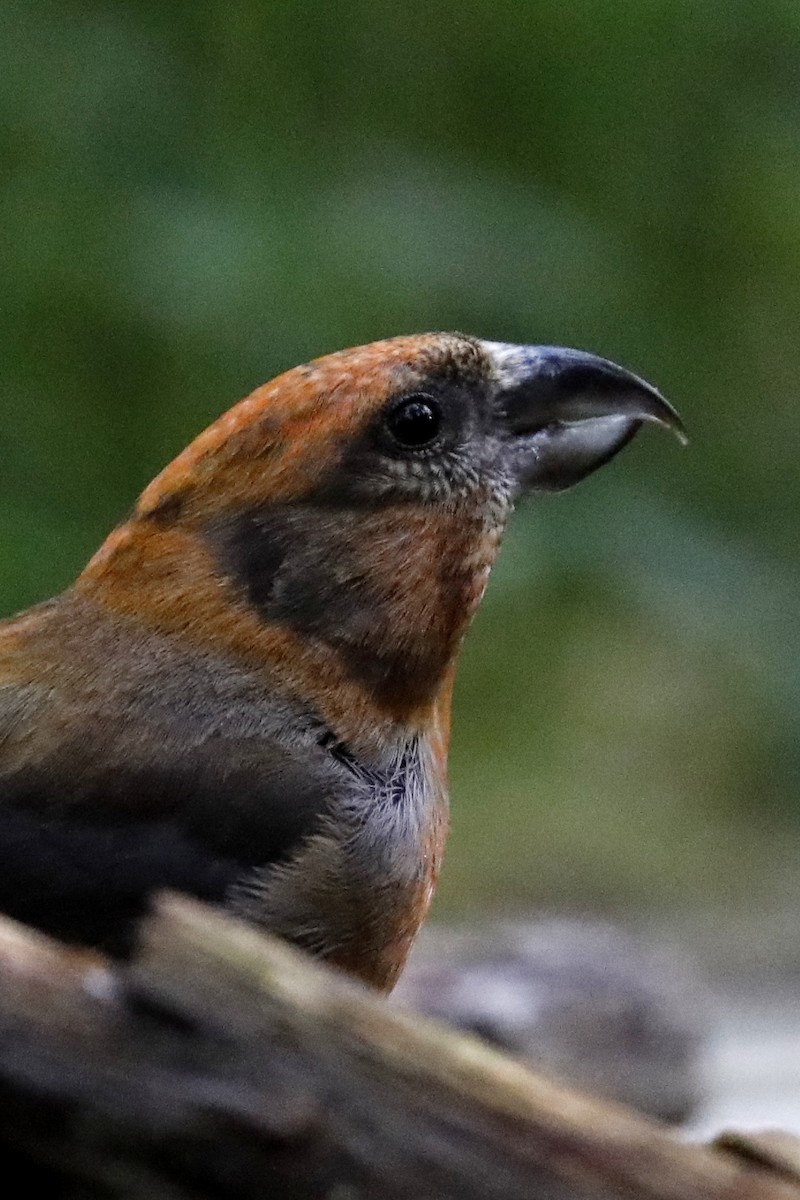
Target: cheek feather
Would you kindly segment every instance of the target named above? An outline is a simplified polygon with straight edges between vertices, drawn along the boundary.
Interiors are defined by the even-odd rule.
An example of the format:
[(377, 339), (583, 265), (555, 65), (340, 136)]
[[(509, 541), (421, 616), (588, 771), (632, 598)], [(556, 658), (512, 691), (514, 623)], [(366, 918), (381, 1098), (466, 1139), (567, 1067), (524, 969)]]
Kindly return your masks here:
[(406, 727), (427, 719), (448, 663), (456, 653), (465, 624), (477, 603), (499, 543), (499, 531), (459, 511), (443, 511), (442, 506), (403, 504), (371, 511), (359, 507), (329, 508), (325, 502), (261, 507), (216, 518), (202, 534), (222, 582), (236, 593), (242, 624), (287, 635), (298, 647), (298, 654), (310, 662), (335, 661), (341, 672), (395, 722)]
[(468, 619), (474, 615), (482, 600), (502, 541), (503, 528), (499, 526), (490, 526), (478, 539), (474, 549), (465, 559), (465, 572), (472, 580), (471, 586), (467, 589), (465, 597), (465, 608)]

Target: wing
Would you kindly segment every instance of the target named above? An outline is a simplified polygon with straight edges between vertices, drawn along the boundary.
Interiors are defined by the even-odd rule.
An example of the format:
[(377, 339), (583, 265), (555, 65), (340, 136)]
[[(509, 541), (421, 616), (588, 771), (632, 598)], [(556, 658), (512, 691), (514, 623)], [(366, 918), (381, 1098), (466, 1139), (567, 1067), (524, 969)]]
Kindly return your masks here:
[(15, 640), (0, 636), (0, 911), (66, 940), (125, 954), (135, 925), (154, 889), (175, 888), (208, 901), (222, 901), (231, 885), (251, 868), (286, 861), (315, 828), (348, 772), (325, 747), (326, 738), (308, 717), (289, 710), (269, 685), (207, 655), (185, 654), (145, 638), (122, 653), (118, 634), (111, 645), (98, 645), (97, 635), (81, 646), (61, 623), (58, 644), (45, 647), (35, 622)]
[(281, 746), (260, 745), (260, 770), (257, 776), (240, 764), (232, 768), (227, 764), (238, 756), (235, 746), (220, 744), (212, 757), (186, 754), (168, 769), (130, 769), (109, 775), (99, 761), (94, 772), (84, 773), (77, 793), (68, 761), (43, 772), (41, 768), (0, 781), (0, 911), (57, 937), (121, 954), (128, 951), (133, 925), (146, 910), (150, 893), (161, 888), (178, 889), (210, 902), (222, 902), (231, 886), (249, 869), (288, 860), (315, 827), (326, 804), (325, 782), (286, 758)]

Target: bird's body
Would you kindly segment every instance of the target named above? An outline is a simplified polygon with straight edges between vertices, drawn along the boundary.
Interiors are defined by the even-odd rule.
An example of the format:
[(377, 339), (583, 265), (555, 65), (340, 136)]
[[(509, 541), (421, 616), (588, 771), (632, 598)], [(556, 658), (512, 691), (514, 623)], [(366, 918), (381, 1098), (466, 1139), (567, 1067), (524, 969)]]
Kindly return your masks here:
[[(346, 351), (296, 369), (259, 389), (209, 428), (144, 491), (130, 519), (113, 532), (69, 591), (0, 625), (0, 910), (71, 941), (124, 953), (152, 891), (166, 886), (190, 892), (272, 929), (381, 988), (396, 979), (434, 891), (447, 829), (446, 769), (451, 693), (458, 648), (481, 597), (514, 497), (526, 487), (563, 487), (612, 455), (646, 418), (675, 425), (674, 414), (647, 385), (602, 361), (574, 353), (548, 374), (532, 348), (501, 347), (454, 335), (419, 335)], [(573, 442), (561, 409), (588, 395), (590, 412), (572, 417)], [(518, 399), (532, 378), (541, 395)], [(519, 417), (533, 403), (539, 416)], [(587, 449), (586, 429), (598, 425)]]

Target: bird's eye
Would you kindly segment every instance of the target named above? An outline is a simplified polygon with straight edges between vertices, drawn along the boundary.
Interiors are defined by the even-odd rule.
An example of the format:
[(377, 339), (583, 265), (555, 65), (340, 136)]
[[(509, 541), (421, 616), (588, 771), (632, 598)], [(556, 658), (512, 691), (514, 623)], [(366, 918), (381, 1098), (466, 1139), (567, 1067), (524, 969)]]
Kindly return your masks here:
[(406, 397), (393, 407), (386, 418), (387, 427), (395, 441), (405, 448), (419, 449), (429, 446), (438, 436), (442, 421), (440, 407), (436, 400), (425, 394), (416, 394)]

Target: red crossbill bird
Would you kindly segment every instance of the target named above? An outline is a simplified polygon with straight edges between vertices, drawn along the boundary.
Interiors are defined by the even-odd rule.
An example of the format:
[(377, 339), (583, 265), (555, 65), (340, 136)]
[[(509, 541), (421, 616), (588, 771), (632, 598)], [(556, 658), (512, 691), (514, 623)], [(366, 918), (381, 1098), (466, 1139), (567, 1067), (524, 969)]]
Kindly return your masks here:
[(185, 891), (268, 928), (379, 988), (389, 990), (399, 973), (434, 892), (448, 825), (446, 770), (453, 675), (463, 635), (484, 591), (507, 518), (520, 493), (564, 489), (610, 459), (649, 420), (680, 431), (679, 417), (651, 385), (606, 360), (570, 349), (492, 343), (452, 333), (402, 337), (336, 353), (290, 370), (240, 402), (201, 435), (145, 489), (128, 520), (114, 530), (68, 591), (0, 624), (0, 910), (66, 940), (124, 955), (153, 890), (166, 887)]

